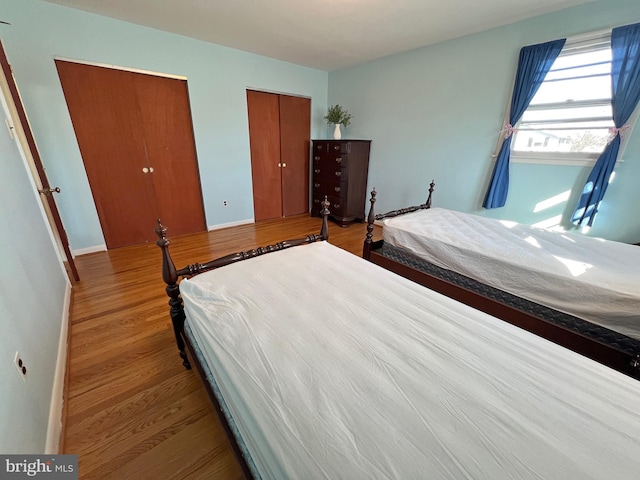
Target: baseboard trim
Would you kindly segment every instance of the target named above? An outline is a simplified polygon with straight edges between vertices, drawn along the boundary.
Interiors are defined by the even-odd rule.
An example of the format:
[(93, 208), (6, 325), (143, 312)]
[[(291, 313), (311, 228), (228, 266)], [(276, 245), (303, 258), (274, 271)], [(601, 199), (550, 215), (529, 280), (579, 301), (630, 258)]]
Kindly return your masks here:
[(99, 244), (101, 245), (97, 245), (90, 247), (84, 248), (71, 250), (71, 253), (74, 258), (78, 256), (93, 253), (105, 251), (107, 251), (107, 247), (106, 244)]
[(221, 229), (226, 228), (255, 223), (255, 219), (245, 219), (247, 220), (242, 220), (234, 222), (225, 223), (207, 227), (208, 231), (218, 230)]
[(61, 441), (64, 402), (66, 370), (67, 362), (69, 324), (71, 300), (71, 285), (67, 284), (65, 295), (60, 333), (57, 359), (50, 405), (49, 417), (45, 447), (45, 454), (55, 454), (59, 453)]

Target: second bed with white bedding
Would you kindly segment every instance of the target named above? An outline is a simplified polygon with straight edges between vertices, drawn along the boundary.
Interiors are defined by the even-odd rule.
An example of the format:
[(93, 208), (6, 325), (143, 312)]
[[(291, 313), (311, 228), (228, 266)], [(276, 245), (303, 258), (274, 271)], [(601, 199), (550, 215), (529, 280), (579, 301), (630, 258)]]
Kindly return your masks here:
[(205, 273), (180, 284), (191, 330), (214, 376), (261, 477), (277, 479), (373, 479), (380, 478), (425, 479), (637, 479), (639, 461), (640, 415), (637, 408), (640, 386), (639, 382), (511, 325), (424, 288), (324, 242), (281, 251)]
[(605, 327), (636, 339), (640, 339), (640, 247), (574, 234), (556, 232), (507, 221), (498, 220), (439, 208), (432, 208), (383, 220), (383, 237), (384, 241), (438, 266), (461, 274), (509, 293)]

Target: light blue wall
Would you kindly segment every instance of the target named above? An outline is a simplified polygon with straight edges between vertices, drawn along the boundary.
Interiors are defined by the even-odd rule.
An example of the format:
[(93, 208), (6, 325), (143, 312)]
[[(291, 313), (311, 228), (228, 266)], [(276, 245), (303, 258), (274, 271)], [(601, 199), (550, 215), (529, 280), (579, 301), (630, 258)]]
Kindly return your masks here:
[[(16, 77), (51, 183), (63, 189), (57, 199), (72, 249), (77, 250), (104, 244), (103, 236), (54, 63), (54, 56), (185, 76), (188, 82), (197, 152), (202, 183), (207, 225), (212, 226), (254, 219), (246, 99), (247, 87), (263, 90), (310, 97), (312, 101), (312, 137), (324, 136), (328, 73), (323, 72), (107, 18), (35, 0), (3, 0), (2, 19), (13, 24), (0, 26), (0, 34)], [(229, 207), (222, 207), (222, 200), (228, 200)]]
[[(54, 377), (66, 289), (68, 282), (43, 216), (37, 195), (16, 144), (10, 137), (6, 127), (0, 128), (0, 255), (0, 368), (0, 453), (44, 453)], [(14, 365), (14, 356), (18, 350), (27, 367), (27, 382), (23, 381)], [(4, 123), (4, 111), (0, 105), (0, 122)]]
[[(493, 165), (491, 157), (495, 150), (508, 102), (520, 47), (591, 31), (640, 21), (640, 3), (636, 0), (601, 0), (458, 39), (400, 54), (329, 74), (329, 103), (344, 105), (355, 116), (344, 137), (372, 139), (369, 187), (379, 189), (376, 210), (380, 212), (414, 204), (423, 199), (432, 178), (437, 182), (434, 204), (448, 208), (529, 223), (536, 223), (564, 214), (569, 215), (588, 175), (589, 168), (579, 167), (512, 164), (510, 192), (506, 207), (484, 211), (481, 204)], [(617, 240), (640, 242), (640, 219), (635, 211), (640, 202), (640, 124), (628, 141), (623, 163), (618, 164), (615, 181), (610, 186), (595, 224), (588, 234)], [(574, 191), (571, 198), (545, 210), (534, 212), (538, 203), (570, 190)]]

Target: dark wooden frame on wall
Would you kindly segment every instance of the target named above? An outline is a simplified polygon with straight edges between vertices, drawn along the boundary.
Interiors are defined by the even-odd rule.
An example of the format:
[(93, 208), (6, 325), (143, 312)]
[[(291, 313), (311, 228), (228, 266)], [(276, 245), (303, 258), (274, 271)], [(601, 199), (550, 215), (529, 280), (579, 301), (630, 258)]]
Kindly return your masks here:
[(632, 377), (640, 379), (640, 353), (632, 354), (621, 351), (615, 347), (563, 327), (529, 312), (507, 304), (499, 300), (460, 286), (411, 266), (399, 262), (383, 254), (384, 240), (372, 241), (374, 221), (424, 209), (430, 208), (434, 186), (434, 181), (430, 185), (427, 201), (423, 204), (376, 215), (373, 211), (377, 193), (374, 189), (371, 193), (367, 232), (363, 247), (363, 257), (371, 262), (396, 273), (417, 283), (526, 330)]

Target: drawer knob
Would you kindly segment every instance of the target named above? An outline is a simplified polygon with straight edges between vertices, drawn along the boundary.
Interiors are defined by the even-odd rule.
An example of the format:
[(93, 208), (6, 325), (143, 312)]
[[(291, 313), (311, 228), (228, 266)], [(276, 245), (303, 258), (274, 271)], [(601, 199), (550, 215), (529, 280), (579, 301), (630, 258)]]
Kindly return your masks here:
[(340, 157), (338, 157), (334, 160), (338, 163), (341, 163), (342, 162), (342, 158)]
[(320, 160), (320, 156), (316, 156), (315, 155), (314, 160), (319, 161)]
[(314, 186), (315, 188), (319, 188), (320, 187), (320, 183), (315, 183)]
[(314, 199), (314, 203), (320, 203), (320, 200), (318, 199)]
[(337, 177), (340, 177), (342, 173), (341, 171), (336, 171), (335, 174)]
[(314, 171), (317, 175), (318, 174), (320, 173), (320, 169), (314, 169)]
[(336, 192), (340, 192), (341, 190), (341, 188), (339, 187), (334, 187), (334, 189)]
[(338, 145), (334, 145), (334, 149), (336, 150), (340, 150), (340, 146)]
[(335, 206), (333, 207), (337, 209), (340, 208), (340, 204), (335, 204), (334, 202), (333, 206)]

